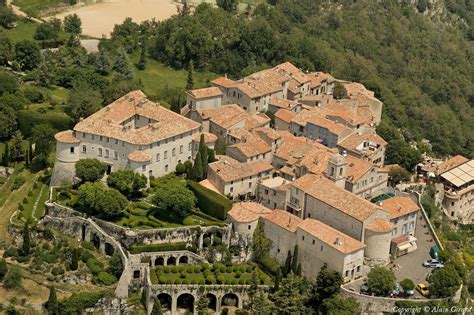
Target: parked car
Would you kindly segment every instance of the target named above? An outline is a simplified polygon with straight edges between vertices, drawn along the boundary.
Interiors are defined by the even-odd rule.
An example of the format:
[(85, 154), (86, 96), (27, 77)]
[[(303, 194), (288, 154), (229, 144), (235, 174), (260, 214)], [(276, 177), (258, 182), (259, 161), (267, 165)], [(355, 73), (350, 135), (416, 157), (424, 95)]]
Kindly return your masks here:
[(420, 294), (424, 296), (428, 296), (429, 294), (429, 292), (428, 287), (424, 284), (423, 283), (419, 283), (416, 287), (416, 289)]
[(367, 283), (365, 283), (361, 286), (360, 291), (361, 294), (371, 295), (371, 291)]
[(430, 259), (425, 261), (424, 260), (423, 265), (424, 267), (435, 268), (443, 268), (444, 266), (439, 260), (435, 259)]
[(395, 285), (395, 288), (392, 290), (391, 295), (392, 296), (396, 296), (400, 295), (401, 289), (399, 284), (397, 282)]
[(411, 290), (407, 290), (403, 292), (408, 296), (413, 296), (415, 292), (413, 289)]

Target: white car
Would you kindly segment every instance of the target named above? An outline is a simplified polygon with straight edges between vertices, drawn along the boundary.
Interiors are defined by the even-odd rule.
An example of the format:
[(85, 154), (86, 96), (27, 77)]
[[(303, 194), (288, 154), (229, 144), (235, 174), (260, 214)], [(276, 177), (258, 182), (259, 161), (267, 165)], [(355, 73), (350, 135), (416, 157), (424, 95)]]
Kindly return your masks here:
[(444, 266), (441, 262), (436, 259), (431, 259), (423, 262), (423, 266), (425, 267), (434, 268), (443, 268)]

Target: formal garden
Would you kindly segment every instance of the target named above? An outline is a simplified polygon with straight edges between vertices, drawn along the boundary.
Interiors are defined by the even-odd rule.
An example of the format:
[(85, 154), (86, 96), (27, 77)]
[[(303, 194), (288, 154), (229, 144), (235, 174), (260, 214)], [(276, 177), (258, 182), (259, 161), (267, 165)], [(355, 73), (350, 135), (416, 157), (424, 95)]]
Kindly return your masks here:
[(198, 265), (164, 266), (161, 265), (154, 268), (150, 275), (151, 280), (153, 284), (188, 284), (211, 285), (217, 284), (228, 285), (249, 285), (252, 281), (256, 279), (258, 284), (265, 285), (271, 285), (272, 281), (270, 277), (258, 268), (256, 265), (247, 263), (237, 264), (230, 263), (226, 264), (216, 262), (210, 265), (206, 263)]

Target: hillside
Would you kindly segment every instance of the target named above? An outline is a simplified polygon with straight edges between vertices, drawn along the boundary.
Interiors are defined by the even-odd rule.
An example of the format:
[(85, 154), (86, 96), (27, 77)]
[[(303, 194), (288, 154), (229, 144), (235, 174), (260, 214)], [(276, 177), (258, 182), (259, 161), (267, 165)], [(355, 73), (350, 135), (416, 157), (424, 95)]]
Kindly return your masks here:
[[(374, 91), (385, 104), (383, 124), (379, 132), (389, 140), (396, 133), (394, 128), (399, 128), (405, 139), (419, 141), (424, 138), (431, 140), (434, 153), (440, 155), (455, 154), (474, 155), (474, 121), (472, 72), (473, 66), (470, 56), (473, 47), (469, 37), (468, 25), (472, 14), (468, 5), (460, 1), (432, 2), (420, 13), (419, 3), (406, 1), (356, 1), (275, 0), (273, 5), (262, 4), (247, 13), (248, 18), (203, 5), (198, 6), (193, 16), (179, 15), (157, 25), (149, 42), (151, 56), (176, 68), (184, 68), (192, 58), (196, 68), (219, 73), (226, 73), (236, 77), (261, 67), (289, 60), (303, 69), (329, 71), (337, 78), (361, 82)], [(455, 10), (452, 3), (458, 5)]]

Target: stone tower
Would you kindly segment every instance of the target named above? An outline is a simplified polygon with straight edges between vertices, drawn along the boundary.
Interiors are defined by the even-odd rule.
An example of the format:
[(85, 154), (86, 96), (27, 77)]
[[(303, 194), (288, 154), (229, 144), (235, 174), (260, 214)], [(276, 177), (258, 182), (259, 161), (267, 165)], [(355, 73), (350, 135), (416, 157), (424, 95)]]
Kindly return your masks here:
[(345, 159), (341, 154), (337, 153), (337, 154), (332, 155), (328, 162), (327, 177), (333, 181), (335, 182), (336, 186), (337, 186), (344, 189), (345, 187), (346, 173), (346, 163)]

